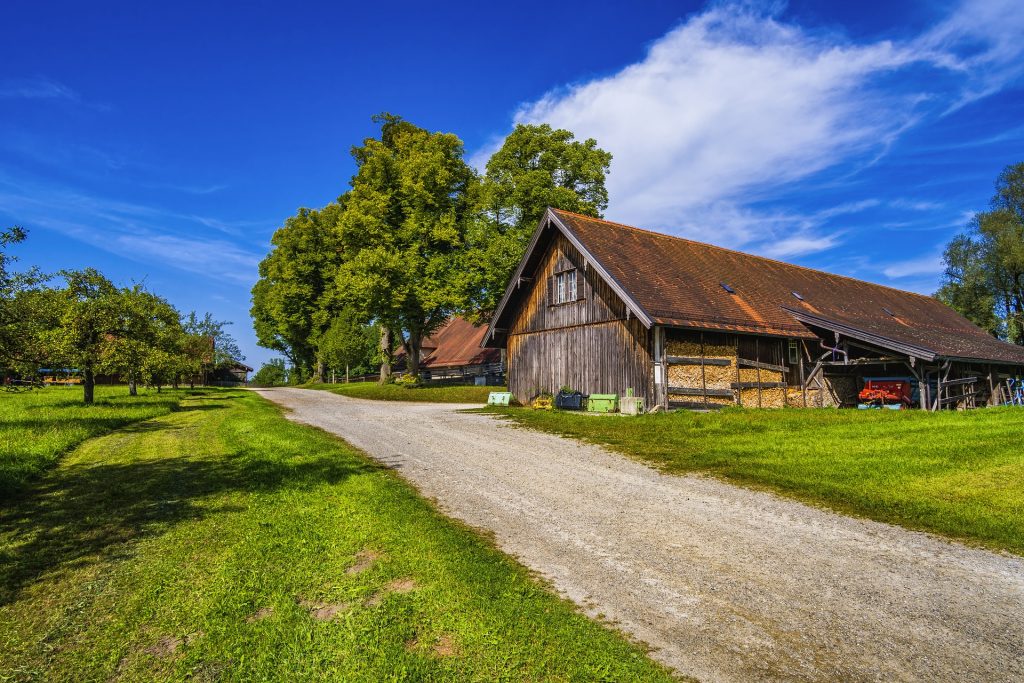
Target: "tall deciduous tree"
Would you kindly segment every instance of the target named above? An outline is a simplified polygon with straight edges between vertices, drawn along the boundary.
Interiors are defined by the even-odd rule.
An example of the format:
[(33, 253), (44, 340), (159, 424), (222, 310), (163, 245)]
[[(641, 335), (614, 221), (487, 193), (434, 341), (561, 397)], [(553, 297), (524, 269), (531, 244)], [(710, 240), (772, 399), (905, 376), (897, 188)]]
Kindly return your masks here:
[(1006, 167), (996, 181), (996, 192), (987, 211), (976, 214), (966, 232), (958, 236), (947, 245), (944, 255), (946, 267), (943, 285), (935, 295), (940, 299), (983, 328), (1016, 344), (1024, 344), (1024, 162)]
[(0, 232), (0, 370), (15, 368), (36, 370), (43, 357), (40, 346), (37, 342), (38, 333), (47, 327), (47, 321), (53, 317), (54, 310), (45, 300), (44, 294), (38, 287), (44, 279), (35, 268), (16, 273), (11, 267), (17, 258), (8, 253), (8, 248), (25, 240), (28, 232), (19, 226)]
[(519, 124), (489, 160), (476, 199), (478, 218), (471, 236), (474, 254), (469, 261), (474, 276), (469, 293), (468, 318), (487, 320), (498, 302), (546, 208), (551, 207), (601, 218), (609, 202), (605, 181), (612, 155), (598, 147), (593, 138), (578, 142), (570, 131), (549, 126)]
[(272, 238), (273, 249), (259, 266), (260, 277), (252, 291), (252, 316), (259, 345), (283, 353), (292, 364), (308, 375), (316, 359), (317, 338), (329, 327), (332, 314), (332, 297), (338, 264), (341, 256), (335, 227), (344, 197), (320, 210), (300, 209), (297, 215), (288, 219)]
[(377, 352), (379, 333), (375, 326), (361, 323), (358, 316), (349, 311), (341, 311), (332, 321), (327, 331), (321, 335), (318, 344), (318, 357), (321, 364), (326, 367), (344, 370), (347, 381), (351, 367), (360, 369), (370, 366), (379, 356)]
[[(463, 144), (456, 135), (429, 132), (395, 116), (383, 114), (374, 118), (382, 126), (380, 139), (368, 139), (351, 153), (359, 166), (338, 223), (340, 237), (346, 257), (337, 274), (339, 302), (359, 315), (364, 322), (376, 321), (385, 334), (401, 334), (411, 374), (418, 374), (421, 341), (466, 303), (465, 237), (472, 208), (469, 194), (476, 180), (474, 172), (465, 162)], [(382, 381), (386, 381), (386, 366), (382, 364)]]
[(83, 379), (83, 399), (86, 404), (94, 403), (95, 372), (102, 360), (104, 346), (110, 336), (118, 334), (122, 315), (122, 301), (119, 290), (97, 270), (89, 268), (81, 271), (66, 271), (61, 274), (67, 285), (58, 291), (53, 301), (60, 306), (58, 326), (44, 333), (43, 338), (51, 358), (79, 370)]
[(129, 385), (129, 395), (136, 396), (139, 383), (150, 379), (155, 371), (162, 371), (170, 362), (171, 355), (175, 350), (176, 333), (181, 329), (179, 314), (167, 301), (145, 290), (140, 286), (120, 290), (117, 294), (117, 320), (106, 336), (101, 348), (99, 369), (105, 372), (116, 373)]

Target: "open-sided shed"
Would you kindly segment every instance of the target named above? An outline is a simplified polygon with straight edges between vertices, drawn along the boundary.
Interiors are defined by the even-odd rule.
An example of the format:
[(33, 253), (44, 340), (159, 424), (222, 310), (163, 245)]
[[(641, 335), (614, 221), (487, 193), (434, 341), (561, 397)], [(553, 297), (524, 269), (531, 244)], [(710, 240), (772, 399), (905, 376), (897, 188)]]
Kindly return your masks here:
[(997, 403), (1005, 400), (1005, 381), (1024, 372), (1024, 349), (996, 339), (932, 297), (550, 208), (538, 227), (484, 337), (483, 346), (507, 348), (507, 373), (510, 389), (520, 401), (567, 386), (588, 393), (624, 393), (630, 388), (650, 406), (710, 407), (735, 404), (754, 406), (834, 406), (855, 404), (866, 377), (901, 377), (914, 387), (913, 405), (930, 409)]

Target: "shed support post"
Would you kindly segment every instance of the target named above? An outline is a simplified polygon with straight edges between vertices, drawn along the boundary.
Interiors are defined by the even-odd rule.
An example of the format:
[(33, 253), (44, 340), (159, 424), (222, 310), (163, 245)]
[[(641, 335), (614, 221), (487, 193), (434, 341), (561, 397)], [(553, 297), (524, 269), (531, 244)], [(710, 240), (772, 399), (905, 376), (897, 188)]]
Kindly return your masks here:
[(700, 351), (701, 373), (701, 377), (703, 397), (704, 408), (708, 410), (708, 402), (706, 376), (705, 361), (705, 351), (704, 332), (700, 331)]
[(801, 348), (801, 352), (799, 356), (799, 364), (800, 382), (802, 390), (802, 403), (804, 408), (807, 408), (807, 388), (804, 363), (804, 355), (808, 353), (806, 342), (800, 341)]

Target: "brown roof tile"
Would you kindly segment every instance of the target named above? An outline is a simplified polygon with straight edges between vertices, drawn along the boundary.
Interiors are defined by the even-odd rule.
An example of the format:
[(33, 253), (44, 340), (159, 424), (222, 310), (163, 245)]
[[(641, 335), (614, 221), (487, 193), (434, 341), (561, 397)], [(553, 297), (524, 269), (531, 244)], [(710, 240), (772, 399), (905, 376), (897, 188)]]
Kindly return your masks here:
[(424, 367), (434, 369), (486, 364), (500, 361), (500, 350), (492, 348), (481, 348), (480, 345), (487, 330), (486, 326), (477, 326), (460, 317), (453, 317), (429, 339), (430, 346), (424, 345), (424, 349), (433, 348), (433, 352), (421, 363)]

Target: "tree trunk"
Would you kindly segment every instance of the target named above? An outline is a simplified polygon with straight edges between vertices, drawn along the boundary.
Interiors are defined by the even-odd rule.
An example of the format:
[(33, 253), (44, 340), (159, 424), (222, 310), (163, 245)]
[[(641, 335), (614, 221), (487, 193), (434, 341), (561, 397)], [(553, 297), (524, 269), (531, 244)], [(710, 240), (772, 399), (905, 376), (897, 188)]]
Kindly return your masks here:
[(326, 368), (322, 360), (318, 359), (316, 367), (317, 381), (319, 383), (326, 383)]
[(95, 377), (91, 366), (87, 366), (84, 370), (83, 377), (83, 402), (86, 404), (94, 404), (94, 397)]
[(391, 364), (393, 351), (391, 330), (385, 326), (382, 326), (380, 343), (381, 361), (379, 382), (382, 384), (386, 383), (390, 380), (392, 373), (392, 369)]
[(420, 371), (420, 357), (422, 338), (420, 334), (410, 332), (406, 345), (408, 362), (407, 371), (413, 377), (418, 378)]
[(345, 380), (346, 384), (348, 384), (350, 380), (349, 379), (349, 365), (350, 364), (346, 363), (346, 371)]
[(133, 397), (138, 395), (137, 388), (137, 382), (134, 380), (129, 380), (128, 385), (129, 392), (129, 396), (133, 396)]

